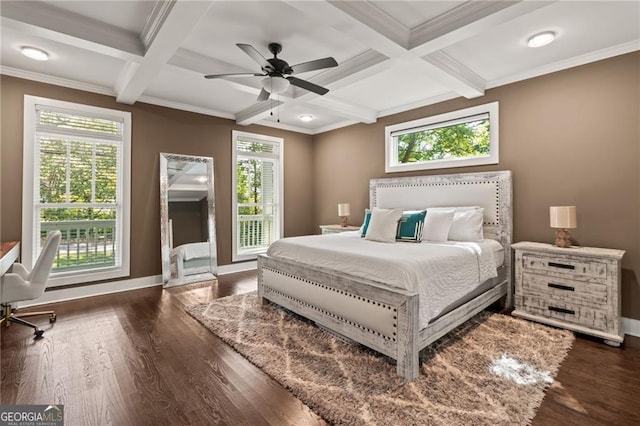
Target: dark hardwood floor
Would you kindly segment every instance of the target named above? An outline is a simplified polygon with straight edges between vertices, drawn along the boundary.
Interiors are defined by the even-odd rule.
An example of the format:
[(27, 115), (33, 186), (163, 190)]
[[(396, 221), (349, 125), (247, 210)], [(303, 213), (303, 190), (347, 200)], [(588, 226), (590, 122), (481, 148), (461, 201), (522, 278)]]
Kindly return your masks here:
[[(222, 276), (215, 286), (186, 286), (164, 291), (158, 287), (49, 305), (58, 313), (58, 322), (49, 326), (46, 316), (32, 318), (46, 329), (43, 339), (34, 341), (30, 329), (20, 326), (2, 327), (0, 352), (1, 364), (0, 403), (5, 404), (65, 404), (65, 425), (261, 425), (316, 425), (325, 423), (284, 388), (272, 380), (212, 334), (184, 311), (185, 306), (255, 289), (256, 285), (255, 271)], [(579, 337), (559, 372), (556, 382), (548, 392), (534, 421), (534, 425), (627, 425), (640, 425), (640, 339), (627, 336), (625, 348), (612, 348), (594, 339)]]

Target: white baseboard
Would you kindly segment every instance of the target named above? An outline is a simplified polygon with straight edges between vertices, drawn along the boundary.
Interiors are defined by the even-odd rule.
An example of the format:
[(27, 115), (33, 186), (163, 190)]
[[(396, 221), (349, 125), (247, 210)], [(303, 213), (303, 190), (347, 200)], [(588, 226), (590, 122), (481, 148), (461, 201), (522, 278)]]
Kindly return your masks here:
[(223, 275), (253, 270), (257, 269), (257, 259), (252, 261), (247, 261), (224, 265), (218, 267), (218, 275)]
[(162, 285), (162, 276), (158, 275), (125, 280), (115, 281), (96, 284), (91, 284), (65, 288), (47, 290), (40, 298), (31, 301), (18, 303), (20, 307), (34, 306), (51, 303), (72, 300), (89, 297), (114, 293)]
[(636, 337), (640, 337), (640, 320), (631, 318), (627, 318), (623, 317), (622, 320), (622, 329), (625, 334), (631, 335)]
[[(72, 300), (139, 289), (162, 285), (162, 276), (158, 275), (132, 279), (85, 285), (56, 289), (51, 289), (47, 291), (39, 298), (31, 301), (18, 303), (18, 307), (27, 307)], [(223, 275), (252, 270), (257, 269), (257, 261), (250, 261), (224, 265), (218, 267), (218, 275)]]

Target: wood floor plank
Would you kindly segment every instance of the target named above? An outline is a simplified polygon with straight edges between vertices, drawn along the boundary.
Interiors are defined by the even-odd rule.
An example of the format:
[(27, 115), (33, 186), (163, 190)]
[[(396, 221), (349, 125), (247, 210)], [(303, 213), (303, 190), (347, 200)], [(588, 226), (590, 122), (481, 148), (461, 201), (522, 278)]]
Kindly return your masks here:
[[(324, 425), (323, 421), (288, 391), (245, 359), (185, 312), (186, 306), (256, 289), (256, 271), (221, 276), (215, 286), (185, 286), (167, 290), (157, 287), (55, 304), (37, 310), (54, 308), (58, 314), (58, 322), (49, 326), (46, 316), (32, 319), (46, 330), (44, 339), (33, 341), (31, 329), (16, 325), (0, 329), (0, 402), (4, 404), (29, 403), (64, 403), (67, 425), (302, 425)], [(549, 389), (534, 421), (533, 425), (640, 425), (640, 339), (627, 336), (623, 349), (610, 347), (597, 340), (580, 336), (559, 370), (556, 383)]]

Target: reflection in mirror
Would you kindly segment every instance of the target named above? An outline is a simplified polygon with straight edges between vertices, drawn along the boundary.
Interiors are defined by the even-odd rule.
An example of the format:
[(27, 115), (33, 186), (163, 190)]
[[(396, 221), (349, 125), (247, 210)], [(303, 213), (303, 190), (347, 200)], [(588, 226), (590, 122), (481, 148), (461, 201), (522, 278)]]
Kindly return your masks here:
[(161, 216), (162, 270), (164, 286), (172, 286), (214, 279), (217, 272), (217, 261), (215, 223), (214, 186), (213, 158), (160, 153), (160, 194)]

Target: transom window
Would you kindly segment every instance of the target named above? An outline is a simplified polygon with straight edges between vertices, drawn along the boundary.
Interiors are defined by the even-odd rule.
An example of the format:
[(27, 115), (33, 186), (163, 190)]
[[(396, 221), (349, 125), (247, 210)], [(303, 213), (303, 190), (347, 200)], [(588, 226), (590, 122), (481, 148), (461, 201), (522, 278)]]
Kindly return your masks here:
[(60, 229), (62, 240), (53, 266), (50, 286), (107, 279), (129, 275), (129, 215), (130, 149), (130, 113), (29, 96), (25, 96), (23, 230), (23, 260), (28, 264), (34, 263), (49, 232)]
[(487, 104), (390, 126), (385, 127), (386, 137), (385, 169), (386, 173), (394, 172), (446, 168), (498, 163), (498, 102)]

